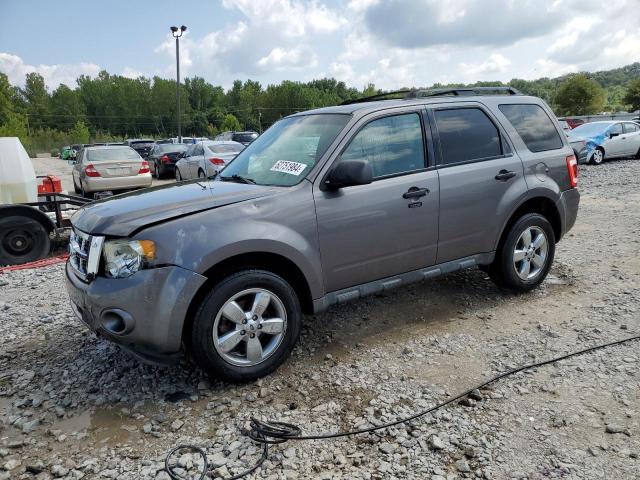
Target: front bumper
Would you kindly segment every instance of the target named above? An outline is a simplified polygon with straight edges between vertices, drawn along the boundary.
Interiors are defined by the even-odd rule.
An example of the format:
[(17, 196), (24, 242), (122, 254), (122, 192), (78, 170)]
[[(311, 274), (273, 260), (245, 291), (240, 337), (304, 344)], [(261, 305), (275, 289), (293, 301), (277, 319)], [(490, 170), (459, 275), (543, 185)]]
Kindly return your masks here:
[[(75, 313), (92, 331), (130, 350), (139, 357), (155, 363), (167, 363), (180, 356), (182, 332), (186, 314), (191, 301), (206, 278), (192, 271), (176, 266), (169, 266), (142, 270), (127, 278), (121, 279), (113, 279), (98, 277), (87, 283), (78, 277), (69, 263), (66, 264), (66, 287)], [(126, 328), (118, 333), (114, 333), (111, 322), (115, 313), (126, 319)]]
[(577, 216), (579, 207), (580, 195), (577, 188), (572, 188), (562, 192), (556, 205), (561, 216), (562, 226), (562, 237), (574, 226)]

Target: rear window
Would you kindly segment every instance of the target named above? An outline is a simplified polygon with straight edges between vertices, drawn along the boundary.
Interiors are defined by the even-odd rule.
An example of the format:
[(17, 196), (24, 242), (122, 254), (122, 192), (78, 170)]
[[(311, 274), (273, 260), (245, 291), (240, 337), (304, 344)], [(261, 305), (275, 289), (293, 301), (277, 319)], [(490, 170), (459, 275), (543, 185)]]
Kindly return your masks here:
[(125, 160), (133, 160), (140, 159), (140, 157), (136, 151), (129, 147), (115, 148), (107, 148), (91, 150), (87, 150), (87, 160), (90, 162), (110, 161)]
[(539, 105), (531, 104), (503, 104), (498, 107), (511, 123), (529, 150), (533, 152), (538, 152), (558, 149), (563, 147), (562, 141), (552, 121), (544, 110)]
[(162, 144), (158, 145), (158, 147), (161, 153), (171, 152), (183, 152), (187, 150), (188, 146), (183, 144)]
[(210, 150), (214, 153), (235, 153), (239, 152), (243, 150), (243, 145), (223, 144), (219, 144), (217, 145), (208, 145), (209, 150)]
[(436, 123), (441, 145), (442, 163), (446, 165), (497, 157), (502, 155), (501, 137), (497, 128), (482, 110), (475, 108), (461, 108), (457, 109), (435, 110)]
[(255, 133), (240, 133), (236, 134), (233, 134), (232, 139), (237, 142), (251, 142), (257, 138), (259, 134)]

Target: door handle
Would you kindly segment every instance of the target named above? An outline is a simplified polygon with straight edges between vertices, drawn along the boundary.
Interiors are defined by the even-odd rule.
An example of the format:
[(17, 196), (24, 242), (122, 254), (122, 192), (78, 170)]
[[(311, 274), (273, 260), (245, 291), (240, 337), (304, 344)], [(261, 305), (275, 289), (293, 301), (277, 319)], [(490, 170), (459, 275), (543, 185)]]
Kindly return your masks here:
[(502, 181), (506, 181), (516, 176), (516, 172), (510, 171), (504, 169), (499, 171), (499, 172), (495, 177), (496, 180)]
[(412, 187), (409, 190), (402, 195), (404, 199), (417, 198), (419, 198), (425, 196), (430, 192), (428, 188), (424, 188)]

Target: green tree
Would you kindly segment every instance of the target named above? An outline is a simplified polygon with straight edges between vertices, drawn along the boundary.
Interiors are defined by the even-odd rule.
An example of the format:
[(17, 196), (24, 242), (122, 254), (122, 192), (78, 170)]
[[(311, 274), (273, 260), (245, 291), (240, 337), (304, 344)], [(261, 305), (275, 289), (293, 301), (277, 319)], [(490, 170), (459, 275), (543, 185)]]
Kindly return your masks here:
[(241, 125), (237, 118), (232, 114), (226, 114), (221, 125), (221, 131), (238, 131), (242, 129)]
[(50, 104), (50, 109), (52, 121), (51, 122), (57, 129), (67, 130), (77, 122), (84, 119), (84, 105), (80, 99), (79, 92), (75, 90), (71, 90), (68, 86), (62, 84), (52, 93)]
[(83, 121), (78, 121), (74, 126), (69, 132), (69, 137), (72, 143), (89, 143), (90, 133), (89, 129)]
[(26, 75), (25, 86), (22, 92), (27, 105), (27, 113), (29, 117), (31, 126), (35, 128), (42, 128), (48, 125), (51, 120), (49, 108), (50, 97), (45, 85), (44, 78), (38, 73), (33, 72)]
[(597, 113), (602, 111), (606, 98), (606, 94), (603, 88), (595, 81), (590, 79), (584, 74), (577, 74), (560, 84), (555, 95), (554, 102), (557, 110), (556, 113), (560, 115), (588, 115)]
[(622, 100), (625, 104), (630, 105), (633, 111), (640, 110), (640, 78), (632, 81), (628, 86), (625, 94)]
[(13, 111), (13, 93), (12, 88), (9, 82), (6, 74), (0, 72), (0, 125), (3, 125), (7, 120), (9, 116)]
[(24, 114), (9, 112), (0, 126), (0, 137), (19, 137), (26, 149), (28, 140), (28, 135), (27, 120)]

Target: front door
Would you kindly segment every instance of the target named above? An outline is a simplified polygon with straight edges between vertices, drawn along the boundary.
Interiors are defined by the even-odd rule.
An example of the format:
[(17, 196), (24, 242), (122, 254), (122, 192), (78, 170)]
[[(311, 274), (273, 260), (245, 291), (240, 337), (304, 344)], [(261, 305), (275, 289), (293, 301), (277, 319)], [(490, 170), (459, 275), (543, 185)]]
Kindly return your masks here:
[(404, 109), (402, 113), (371, 116), (356, 126), (357, 131), (341, 150), (341, 154), (335, 161), (360, 159), (367, 160), (372, 166), (374, 179), (371, 184), (343, 188), (336, 191), (321, 190), (321, 181), (314, 186), (314, 190), (321, 255), (326, 291), (330, 292), (428, 266), (435, 262), (438, 236), (438, 213), (439, 195), (438, 172), (427, 167), (423, 125), (425, 121), (420, 111), (408, 111)]
[(439, 147), (438, 167), (440, 182), (440, 205), (439, 238), (437, 262), (441, 263), (495, 250), (495, 244), (505, 218), (505, 207), (511, 207), (517, 199), (527, 191), (522, 162), (518, 156), (513, 154), (504, 136), (481, 105), (470, 107), (444, 107), (433, 110)]
[(623, 134), (622, 123), (615, 123), (606, 133), (607, 137), (603, 144), (605, 151), (605, 157), (609, 158), (623, 156), (625, 155), (627, 146), (626, 143), (626, 139)]

